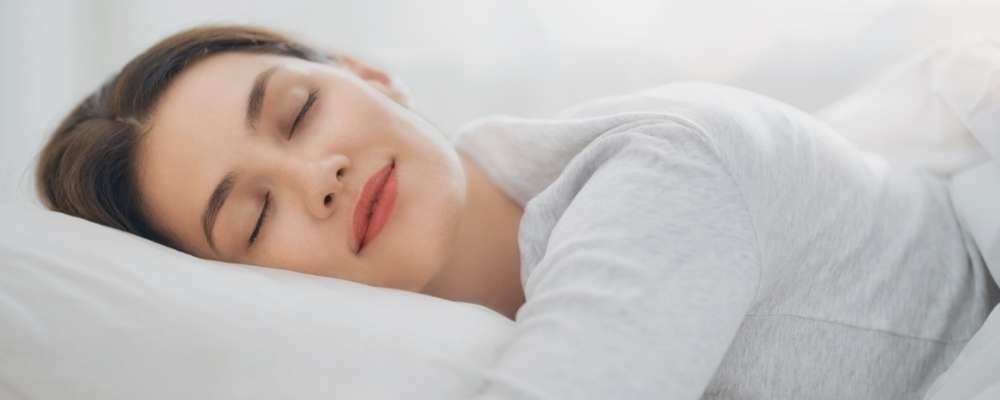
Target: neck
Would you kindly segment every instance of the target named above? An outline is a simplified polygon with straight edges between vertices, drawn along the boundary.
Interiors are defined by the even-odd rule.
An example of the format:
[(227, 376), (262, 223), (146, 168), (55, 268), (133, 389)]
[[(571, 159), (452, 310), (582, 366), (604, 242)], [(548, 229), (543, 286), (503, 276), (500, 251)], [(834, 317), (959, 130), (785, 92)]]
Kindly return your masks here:
[(455, 251), (448, 263), (442, 270), (425, 288), (423, 292), (437, 297), (483, 305), (513, 320), (517, 311), (524, 302), (524, 296), (520, 278), (520, 254), (518, 244), (518, 230), (523, 208), (497, 187), (471, 159), (459, 153), (467, 178), (467, 201), (456, 236)]

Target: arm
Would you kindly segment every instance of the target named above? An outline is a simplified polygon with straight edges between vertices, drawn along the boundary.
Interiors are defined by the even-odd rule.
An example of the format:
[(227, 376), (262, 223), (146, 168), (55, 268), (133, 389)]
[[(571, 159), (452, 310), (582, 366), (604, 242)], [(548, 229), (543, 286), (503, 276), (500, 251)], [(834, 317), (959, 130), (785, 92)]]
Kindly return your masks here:
[(555, 182), (527, 204), (520, 239), (527, 264), (522, 266), (527, 301), (518, 312), (514, 335), (493, 366), (482, 373), (485, 378), (476, 399), (647, 399), (699, 399), (736, 333), (756, 293), (760, 270), (750, 217), (737, 186), (704, 135), (678, 123), (661, 121), (601, 136), (574, 158)]

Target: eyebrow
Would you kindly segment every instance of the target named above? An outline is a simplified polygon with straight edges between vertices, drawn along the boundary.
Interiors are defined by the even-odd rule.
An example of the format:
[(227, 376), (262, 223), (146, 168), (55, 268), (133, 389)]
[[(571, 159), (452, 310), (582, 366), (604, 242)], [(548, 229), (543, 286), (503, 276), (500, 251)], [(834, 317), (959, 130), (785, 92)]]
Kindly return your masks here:
[(254, 129), (259, 119), (267, 87), (267, 83), (272, 75), (281, 67), (276, 65), (269, 68), (261, 72), (255, 79), (250, 93), (248, 97), (246, 116), (246, 124), (249, 128)]
[(211, 195), (206, 208), (202, 216), (202, 223), (205, 237), (213, 251), (219, 252), (215, 246), (212, 233), (215, 222), (224, 203), (234, 187), (237, 175), (235, 172), (230, 172), (223, 178), (215, 188)]
[[(212, 250), (218, 252), (215, 246), (212, 232), (219, 213), (227, 198), (234, 188), (237, 175), (235, 172), (228, 172), (216, 186), (211, 195), (202, 216), (202, 225), (205, 238)], [(254, 129), (261, 113), (266, 92), (267, 84), (270, 78), (280, 67), (276, 65), (269, 68), (258, 74), (253, 83), (248, 97), (245, 122), (249, 128)]]

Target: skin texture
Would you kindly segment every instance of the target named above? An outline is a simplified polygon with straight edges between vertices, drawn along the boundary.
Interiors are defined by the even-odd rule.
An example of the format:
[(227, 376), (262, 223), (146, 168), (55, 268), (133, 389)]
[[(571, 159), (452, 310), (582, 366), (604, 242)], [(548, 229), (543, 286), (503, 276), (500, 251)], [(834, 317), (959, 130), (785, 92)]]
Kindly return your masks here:
[[(451, 142), (427, 121), (408, 108), (408, 101), (386, 73), (345, 55), (341, 64), (322, 64), (278, 55), (239, 53), (223, 53), (205, 58), (183, 70), (159, 100), (138, 153), (139, 189), (153, 224), (185, 251), (202, 258), (257, 265), (349, 280), (369, 285), (419, 292), (447, 299), (481, 304), (512, 319), (524, 300), (521, 284), (517, 231), (523, 209), (495, 186), (469, 157), (456, 151)], [(355, 205), (368, 178), (395, 159), (398, 193), (392, 215), (378, 236), (357, 253), (352, 225)], [(237, 175), (231, 194), (221, 208), (212, 231), (214, 250), (203, 233), (202, 215), (217, 184), (231, 171)], [(258, 73), (279, 66), (268, 81), (259, 119), (253, 126), (246, 124), (248, 97)], [(247, 245), (267, 196), (271, 205), (253, 245)], [(289, 137), (290, 129), (312, 90), (317, 98)]]

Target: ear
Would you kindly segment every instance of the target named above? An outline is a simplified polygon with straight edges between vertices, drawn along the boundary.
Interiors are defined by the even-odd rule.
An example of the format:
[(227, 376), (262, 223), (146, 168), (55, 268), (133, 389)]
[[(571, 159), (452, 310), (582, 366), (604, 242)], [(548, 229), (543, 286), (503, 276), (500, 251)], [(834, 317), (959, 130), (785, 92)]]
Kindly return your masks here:
[(341, 65), (350, 70), (387, 96), (405, 107), (410, 107), (410, 100), (403, 85), (398, 81), (385, 72), (366, 63), (354, 57), (342, 53), (329, 56)]

